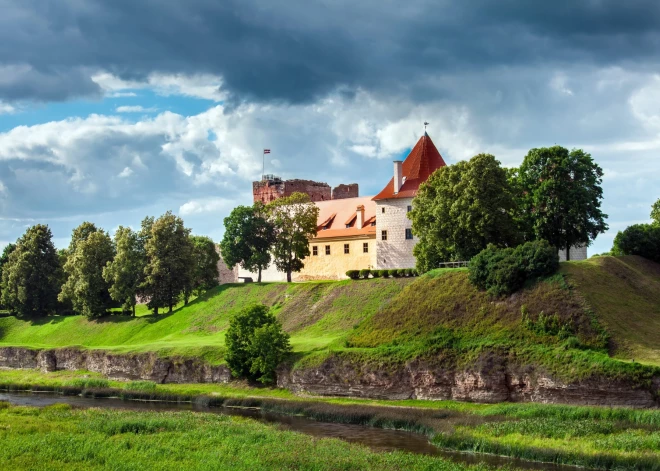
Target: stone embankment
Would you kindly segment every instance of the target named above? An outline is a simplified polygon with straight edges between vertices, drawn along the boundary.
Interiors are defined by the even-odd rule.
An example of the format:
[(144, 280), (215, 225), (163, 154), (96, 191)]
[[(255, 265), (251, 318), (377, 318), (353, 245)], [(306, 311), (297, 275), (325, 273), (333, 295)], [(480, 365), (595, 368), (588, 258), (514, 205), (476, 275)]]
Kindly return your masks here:
[[(623, 406), (643, 408), (660, 406), (660, 377), (656, 376), (649, 384), (641, 385), (628, 381), (596, 378), (570, 383), (563, 382), (536, 371), (533, 367), (515, 368), (496, 358), (491, 358), (473, 370), (455, 371), (419, 361), (393, 368), (376, 368), (331, 357), (319, 366), (294, 370), (284, 369), (278, 372), (278, 386), (297, 392), (325, 396), (340, 396), (400, 400), (405, 399), (451, 400), (493, 403), (506, 401), (517, 402), (556, 403), (579, 405)], [(160, 383), (228, 383), (231, 377), (228, 368), (222, 365), (209, 365), (197, 359), (163, 358), (153, 353), (116, 354), (100, 350), (84, 350), (69, 348), (46, 350), (34, 350), (16, 347), (0, 347), (0, 368), (22, 369), (39, 369), (45, 372), (61, 370), (86, 370), (99, 373), (111, 379), (130, 380), (148, 380)]]
[(230, 373), (227, 367), (210, 365), (196, 359), (162, 358), (153, 353), (115, 354), (100, 350), (83, 350), (71, 348), (65, 348), (49, 350), (37, 350), (15, 347), (1, 347), (0, 352), (0, 368), (8, 368), (39, 369), (45, 373), (60, 370), (84, 370), (99, 373), (111, 379), (128, 380), (149, 380), (158, 383), (224, 383), (229, 381)]

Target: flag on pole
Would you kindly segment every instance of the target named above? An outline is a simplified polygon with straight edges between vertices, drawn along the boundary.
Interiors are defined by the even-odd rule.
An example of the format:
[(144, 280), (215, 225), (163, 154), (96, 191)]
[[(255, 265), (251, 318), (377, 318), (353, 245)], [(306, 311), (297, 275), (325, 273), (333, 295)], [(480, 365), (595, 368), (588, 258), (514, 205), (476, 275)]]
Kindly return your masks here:
[(270, 149), (264, 149), (263, 152), (265, 154), (269, 154), (271, 153)]

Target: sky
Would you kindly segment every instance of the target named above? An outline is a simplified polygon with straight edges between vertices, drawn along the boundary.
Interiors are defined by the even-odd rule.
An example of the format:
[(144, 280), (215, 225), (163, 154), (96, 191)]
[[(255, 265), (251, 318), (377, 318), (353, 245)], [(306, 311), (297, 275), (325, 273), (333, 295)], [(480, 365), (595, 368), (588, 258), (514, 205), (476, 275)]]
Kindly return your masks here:
[(650, 206), (660, 195), (660, 3), (655, 0), (556, 0), (548, 3), (513, 0), (426, 1), (346, 0), (0, 0), (0, 248), (17, 239), (31, 224), (48, 223), (59, 248), (67, 247), (73, 227), (90, 220), (111, 233), (120, 225), (137, 228), (145, 216), (159, 216), (169, 209), (181, 216), (194, 233), (221, 240), (224, 218), (237, 204), (252, 204), (251, 181), (261, 178), (263, 149), (267, 147), (266, 173), (338, 184), (358, 182), (361, 195), (376, 194), (392, 176), (392, 160), (404, 157), (430, 123), (427, 130), (448, 165), (483, 152), (493, 154), (506, 166), (518, 166), (530, 148), (558, 145), (587, 150), (605, 172), (603, 210), (608, 215), (609, 231), (599, 236), (588, 251), (592, 254), (610, 250), (615, 233), (631, 224), (649, 221)]

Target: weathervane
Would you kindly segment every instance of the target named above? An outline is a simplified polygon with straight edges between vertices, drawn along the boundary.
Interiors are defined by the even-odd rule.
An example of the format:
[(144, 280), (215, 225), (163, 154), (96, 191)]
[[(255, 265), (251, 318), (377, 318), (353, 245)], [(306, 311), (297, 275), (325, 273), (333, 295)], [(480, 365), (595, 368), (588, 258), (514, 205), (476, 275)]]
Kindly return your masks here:
[(426, 134), (426, 130), (427, 126), (429, 123), (425, 121), (424, 124), (424, 128)]

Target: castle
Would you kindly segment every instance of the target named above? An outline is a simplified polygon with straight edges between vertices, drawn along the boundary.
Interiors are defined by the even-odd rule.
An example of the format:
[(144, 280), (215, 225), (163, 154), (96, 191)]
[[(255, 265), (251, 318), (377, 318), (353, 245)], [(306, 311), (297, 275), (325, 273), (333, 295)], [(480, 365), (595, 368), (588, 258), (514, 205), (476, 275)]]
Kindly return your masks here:
[[(412, 268), (417, 264), (412, 250), (418, 240), (412, 232), (412, 224), (407, 214), (412, 208), (412, 202), (421, 184), (425, 182), (434, 171), (447, 165), (431, 139), (425, 131), (404, 161), (393, 161), (393, 176), (377, 195), (360, 197), (358, 184), (339, 185), (333, 189), (326, 183), (304, 180), (283, 180), (271, 175), (265, 175), (261, 181), (253, 183), (253, 199), (265, 203), (299, 192), (308, 194), (319, 210), (316, 236), (310, 240), (310, 256), (304, 260), (304, 268), (298, 273), (293, 273), (293, 281), (344, 279), (348, 270), (365, 269)], [(271, 266), (262, 272), (262, 281), (286, 281), (286, 274)], [(578, 260), (587, 258), (586, 247), (571, 248), (571, 260)], [(240, 268), (236, 275), (256, 279), (256, 275)], [(559, 252), (560, 260), (566, 260), (565, 253)]]

